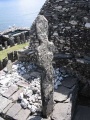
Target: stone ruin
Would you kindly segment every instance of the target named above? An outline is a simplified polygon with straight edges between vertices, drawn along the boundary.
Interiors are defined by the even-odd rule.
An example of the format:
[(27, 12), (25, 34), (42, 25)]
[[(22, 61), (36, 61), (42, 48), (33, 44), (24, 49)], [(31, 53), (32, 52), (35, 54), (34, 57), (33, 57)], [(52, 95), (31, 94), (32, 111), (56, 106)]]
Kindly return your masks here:
[[(55, 46), (54, 56), (55, 66), (58, 67), (63, 67), (67, 72), (67, 73), (77, 77), (78, 79), (79, 85), (78, 100), (79, 104), (87, 104), (89, 107), (90, 87), (90, 35), (89, 37), (90, 31), (90, 1), (84, 0), (47, 0), (40, 11), (39, 15), (44, 15), (44, 16), (48, 21), (48, 40), (53, 42)], [(30, 49), (32, 48), (34, 49), (41, 45), (40, 40), (39, 38), (38, 40), (36, 21), (37, 21), (37, 17), (31, 28), (31, 33), (30, 38), (31, 36), (31, 42), (29, 47)], [(86, 102), (83, 101), (85, 98)]]
[[(42, 112), (44, 117), (48, 117), (52, 112), (51, 119), (54, 120), (82, 120), (83, 118), (88, 120), (90, 119), (89, 114), (90, 108), (88, 107), (87, 109), (87, 106), (90, 106), (89, 98), (90, 96), (90, 46), (89, 42), (90, 42), (89, 38), (90, 28), (90, 19), (89, 21), (90, 15), (89, 16), (90, 10), (90, 1), (85, 0), (47, 0), (41, 10), (38, 17), (36, 19), (31, 28), (30, 35), (31, 39), (29, 47), (29, 49), (24, 52), (22, 52), (21, 51), (19, 60), (26, 61), (28, 61), (36, 63), (39, 68), (40, 68), (42, 72), (41, 79), (41, 86), (42, 108), (43, 106)], [(53, 73), (53, 66), (56, 68), (59, 67), (64, 69), (58, 69), (56, 72), (57, 75), (59, 70), (60, 71), (64, 74), (64, 78), (66, 73), (73, 77), (65, 80), (61, 82), (61, 78), (59, 75), (59, 83), (56, 83), (60, 85), (59, 90), (54, 90)], [(52, 67), (52, 65), (52, 61), (54, 61), (54, 63)], [(76, 116), (74, 118), (74, 111)], [(76, 101), (77, 103), (77, 109), (76, 106)], [(85, 108), (84, 105), (87, 105)], [(77, 82), (78, 79), (78, 84)], [(76, 112), (75, 110), (76, 107)]]
[(0, 51), (4, 49), (6, 49), (10, 46), (13, 46), (17, 44), (21, 44), (24, 43), (29, 42), (29, 35), (30, 29), (28, 28), (24, 28), (14, 27), (16, 28), (11, 27), (13, 28), (4, 31), (0, 33)]
[[(48, 21), (49, 26), (48, 35), (48, 39), (53, 42), (55, 46), (55, 50), (54, 59), (56, 63), (57, 66), (64, 67), (67, 69), (68, 73), (74, 74), (75, 75), (79, 78), (80, 86), (80, 96), (81, 94), (86, 97), (90, 97), (90, 91), (89, 93), (90, 85), (90, 1), (84, 0), (47, 0), (40, 11), (39, 15), (44, 15), (45, 17)], [(31, 39), (33, 48), (39, 46), (40, 42), (37, 38), (37, 32), (35, 26), (35, 22), (34, 22), (31, 28)]]

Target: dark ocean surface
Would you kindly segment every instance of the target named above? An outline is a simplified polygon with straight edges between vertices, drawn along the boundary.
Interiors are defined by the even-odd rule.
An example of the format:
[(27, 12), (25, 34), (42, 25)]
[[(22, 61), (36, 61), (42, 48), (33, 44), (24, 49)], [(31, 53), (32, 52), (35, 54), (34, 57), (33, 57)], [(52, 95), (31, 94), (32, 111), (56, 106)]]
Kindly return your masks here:
[(9, 28), (10, 26), (25, 27), (30, 27), (34, 20), (38, 14), (42, 6), (45, 2), (47, 0), (0, 0), (0, 31), (2, 31)]

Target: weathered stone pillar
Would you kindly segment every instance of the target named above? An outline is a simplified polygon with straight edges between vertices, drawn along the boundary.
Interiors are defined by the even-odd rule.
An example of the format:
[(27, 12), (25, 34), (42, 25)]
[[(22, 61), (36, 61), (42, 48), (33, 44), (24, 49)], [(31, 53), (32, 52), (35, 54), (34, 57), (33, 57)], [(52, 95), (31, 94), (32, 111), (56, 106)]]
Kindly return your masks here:
[(14, 38), (12, 35), (9, 35), (9, 42), (11, 47), (15, 45)]
[(5, 67), (7, 67), (7, 71), (8, 73), (12, 73), (12, 64), (11, 60), (8, 60), (7, 66)]
[(0, 59), (0, 70), (4, 69), (3, 68), (2, 61)]
[(6, 67), (8, 61), (7, 57), (5, 58), (4, 58), (2, 62), (3, 66), (3, 68)]
[(0, 44), (0, 51), (3, 50), (2, 44)]
[(25, 43), (26, 42), (25, 37), (25, 33), (21, 33), (21, 39), (22, 43)]
[(40, 66), (42, 70), (41, 85), (41, 90), (42, 106), (42, 110), (43, 116), (47, 118), (52, 112), (53, 110), (53, 91), (54, 87), (53, 82), (53, 68), (52, 64), (53, 56), (53, 52), (52, 50), (54, 47), (53, 43), (48, 41), (48, 22), (44, 16), (40, 15), (37, 18), (36, 22), (37, 38), (40, 42), (40, 46), (37, 48), (38, 54), (38, 59), (39, 57), (38, 61)]
[(14, 53), (13, 57), (14, 61), (18, 59), (18, 52), (16, 51), (14, 51)]
[(8, 48), (7, 41), (4, 42), (5, 48), (6, 50)]
[(20, 36), (17, 36), (16, 38), (17, 40), (17, 44), (20, 44)]
[(8, 56), (8, 60), (11, 60), (13, 63), (13, 52), (11, 52), (7, 54)]

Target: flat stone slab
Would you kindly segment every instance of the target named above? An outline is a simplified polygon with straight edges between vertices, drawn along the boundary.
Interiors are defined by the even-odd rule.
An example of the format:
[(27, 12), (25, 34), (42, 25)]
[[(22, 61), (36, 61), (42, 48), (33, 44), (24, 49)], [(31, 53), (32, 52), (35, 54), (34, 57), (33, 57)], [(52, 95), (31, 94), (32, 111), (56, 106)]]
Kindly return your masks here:
[(3, 109), (7, 107), (7, 105), (11, 103), (12, 101), (7, 99), (7, 98), (0, 96), (0, 114), (3, 110)]
[(26, 82), (21, 80), (22, 81), (19, 81), (18, 80), (17, 85), (21, 87), (25, 87), (25, 88), (29, 86), (30, 85)]
[(77, 78), (71, 77), (67, 77), (63, 79), (65, 80), (62, 81), (62, 84), (63, 86), (71, 89), (76, 83), (77, 82)]
[(76, 112), (74, 119), (75, 120), (90, 120), (90, 107), (84, 106), (78, 106)]
[(19, 103), (15, 103), (8, 111), (8, 112), (5, 114), (11, 118), (14, 118), (17, 113), (21, 110), (21, 105)]
[(18, 97), (20, 94), (24, 89), (25, 88), (20, 88), (18, 91), (13, 94), (10, 98), (11, 99), (14, 101), (18, 100)]
[[(54, 107), (54, 109), (52, 115), (52, 119), (54, 120), (71, 120), (71, 107), (72, 107), (71, 103), (57, 103)], [(79, 120), (81, 120), (80, 118)], [(67, 119), (67, 118), (68, 118), (69, 119)]]
[(32, 77), (36, 77), (36, 78), (41, 76), (42, 75), (38, 72), (31, 72), (30, 75)]
[(2, 112), (2, 114), (6, 114), (6, 113), (14, 104), (15, 103), (10, 103)]
[(5, 92), (1, 95), (5, 96), (7, 98), (8, 98), (14, 93), (18, 90), (18, 86), (16, 85), (14, 85), (10, 87), (9, 88), (6, 92)]
[(64, 101), (68, 98), (71, 91), (71, 90), (65, 87), (61, 86), (59, 86), (57, 90), (54, 91), (54, 100), (58, 102), (60, 102)]
[(14, 119), (19, 120), (26, 120), (29, 116), (31, 112), (29, 111), (31, 110), (25, 109), (21, 109), (18, 113), (14, 118)]
[(41, 120), (43, 119), (39, 116), (31, 116), (26, 120)]

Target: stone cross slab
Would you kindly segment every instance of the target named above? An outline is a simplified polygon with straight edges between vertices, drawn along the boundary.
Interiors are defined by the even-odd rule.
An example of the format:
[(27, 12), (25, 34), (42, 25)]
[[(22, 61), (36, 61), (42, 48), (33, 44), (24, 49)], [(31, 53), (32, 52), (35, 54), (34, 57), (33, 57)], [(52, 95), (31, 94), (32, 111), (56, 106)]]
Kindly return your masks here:
[(37, 38), (40, 42), (40, 44), (37, 48), (38, 56), (38, 61), (40, 68), (41, 66), (42, 71), (43, 75), (42, 73), (41, 82), (41, 90), (42, 106), (42, 110), (43, 116), (47, 118), (52, 112), (53, 110), (53, 91), (54, 87), (53, 82), (53, 65), (52, 67), (53, 53), (54, 45), (53, 43), (48, 41), (48, 22), (46, 18), (42, 15), (39, 15), (36, 20), (36, 26)]

